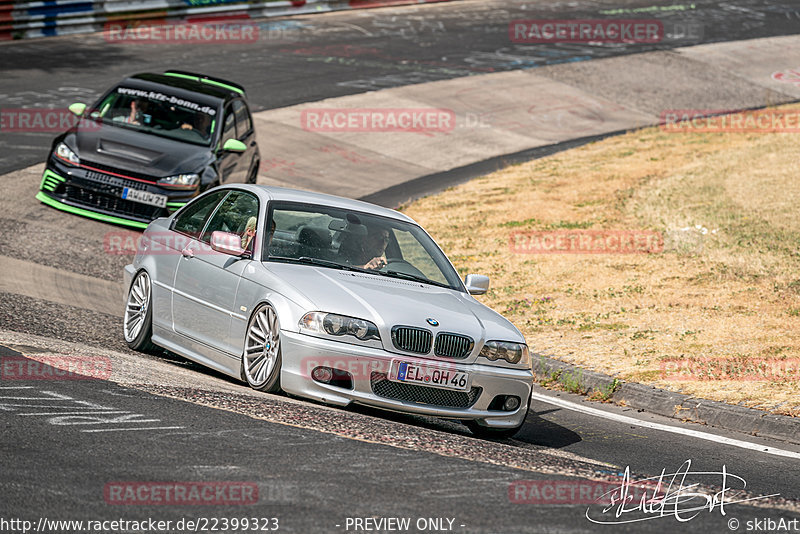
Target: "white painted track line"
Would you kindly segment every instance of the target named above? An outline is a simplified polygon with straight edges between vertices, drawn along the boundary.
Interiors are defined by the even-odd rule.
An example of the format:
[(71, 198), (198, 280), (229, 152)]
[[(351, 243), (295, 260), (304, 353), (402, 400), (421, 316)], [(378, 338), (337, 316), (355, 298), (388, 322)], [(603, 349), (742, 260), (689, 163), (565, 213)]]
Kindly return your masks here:
[(558, 406), (562, 408), (627, 424), (683, 435), (714, 442), (773, 455), (796, 459), (800, 460), (800, 453), (776, 448), (694, 430), (641, 420), (627, 416), (613, 413), (557, 398), (533, 392), (531, 398), (535, 400)]

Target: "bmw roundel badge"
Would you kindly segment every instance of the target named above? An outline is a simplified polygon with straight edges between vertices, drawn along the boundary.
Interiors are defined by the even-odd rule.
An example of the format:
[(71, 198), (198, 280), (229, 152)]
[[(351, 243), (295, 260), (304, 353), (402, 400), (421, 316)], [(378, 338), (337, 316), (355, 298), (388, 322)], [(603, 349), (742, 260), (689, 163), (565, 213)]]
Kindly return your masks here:
[(432, 318), (427, 318), (426, 321), (428, 324), (434, 327), (435, 327), (439, 326), (439, 322)]

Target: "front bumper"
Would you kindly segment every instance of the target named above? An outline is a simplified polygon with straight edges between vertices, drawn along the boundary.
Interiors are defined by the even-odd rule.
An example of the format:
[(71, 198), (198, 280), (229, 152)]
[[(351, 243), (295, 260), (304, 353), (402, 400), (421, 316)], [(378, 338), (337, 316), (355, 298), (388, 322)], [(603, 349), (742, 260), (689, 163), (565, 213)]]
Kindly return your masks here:
[[(526, 414), (533, 381), (531, 370), (516, 370), (480, 364), (465, 364), (450, 360), (446, 361), (416, 358), (412, 356), (390, 353), (380, 349), (344, 343), (288, 331), (281, 331), (282, 359), (281, 386), (286, 392), (331, 404), (345, 406), (353, 402), (389, 410), (459, 420), (476, 420), (490, 428), (513, 428), (523, 423)], [(390, 382), (380, 376), (389, 372), (392, 360), (420, 363), (468, 372), (471, 380), (471, 391), (456, 396), (449, 390), (424, 386), (411, 386)], [(347, 370), (353, 377), (352, 390), (314, 381), (309, 375), (317, 364)], [(489, 410), (492, 400), (499, 395), (512, 395), (520, 398), (520, 407), (512, 411)]]
[[(149, 182), (127, 178), (119, 172), (63, 164), (55, 158), (51, 157), (44, 171), (37, 199), (51, 206), (61, 210), (108, 222), (139, 228), (144, 228), (153, 220), (159, 217), (166, 217), (197, 195), (197, 190), (185, 191), (170, 190)], [(136, 202), (122, 198), (122, 191), (126, 187), (168, 196), (166, 208)]]

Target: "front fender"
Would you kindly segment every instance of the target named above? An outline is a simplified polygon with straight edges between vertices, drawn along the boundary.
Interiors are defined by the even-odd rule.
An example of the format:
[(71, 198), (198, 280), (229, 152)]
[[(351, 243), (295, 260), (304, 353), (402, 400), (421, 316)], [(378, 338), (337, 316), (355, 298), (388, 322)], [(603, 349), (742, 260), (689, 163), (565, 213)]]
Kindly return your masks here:
[(230, 333), (231, 337), (230, 342), (232, 346), (241, 346), (243, 351), (246, 337), (247, 325), (255, 309), (262, 303), (269, 303), (276, 310), (281, 330), (289, 330), (294, 332), (298, 330), (298, 322), (305, 310), (299, 305), (282, 295), (243, 277), (240, 281), (234, 305), (234, 312), (232, 316)]

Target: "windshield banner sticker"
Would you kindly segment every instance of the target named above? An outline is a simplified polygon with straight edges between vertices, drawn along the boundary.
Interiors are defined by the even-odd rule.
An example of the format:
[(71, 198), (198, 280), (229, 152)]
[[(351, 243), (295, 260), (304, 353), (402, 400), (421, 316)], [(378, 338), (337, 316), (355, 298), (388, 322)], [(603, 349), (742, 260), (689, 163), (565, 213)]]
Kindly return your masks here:
[(117, 93), (125, 95), (130, 95), (134, 96), (182, 106), (193, 110), (207, 114), (212, 116), (216, 114), (216, 110), (212, 106), (202, 105), (197, 103), (173, 96), (166, 95), (159, 92), (121, 87), (117, 87)]

